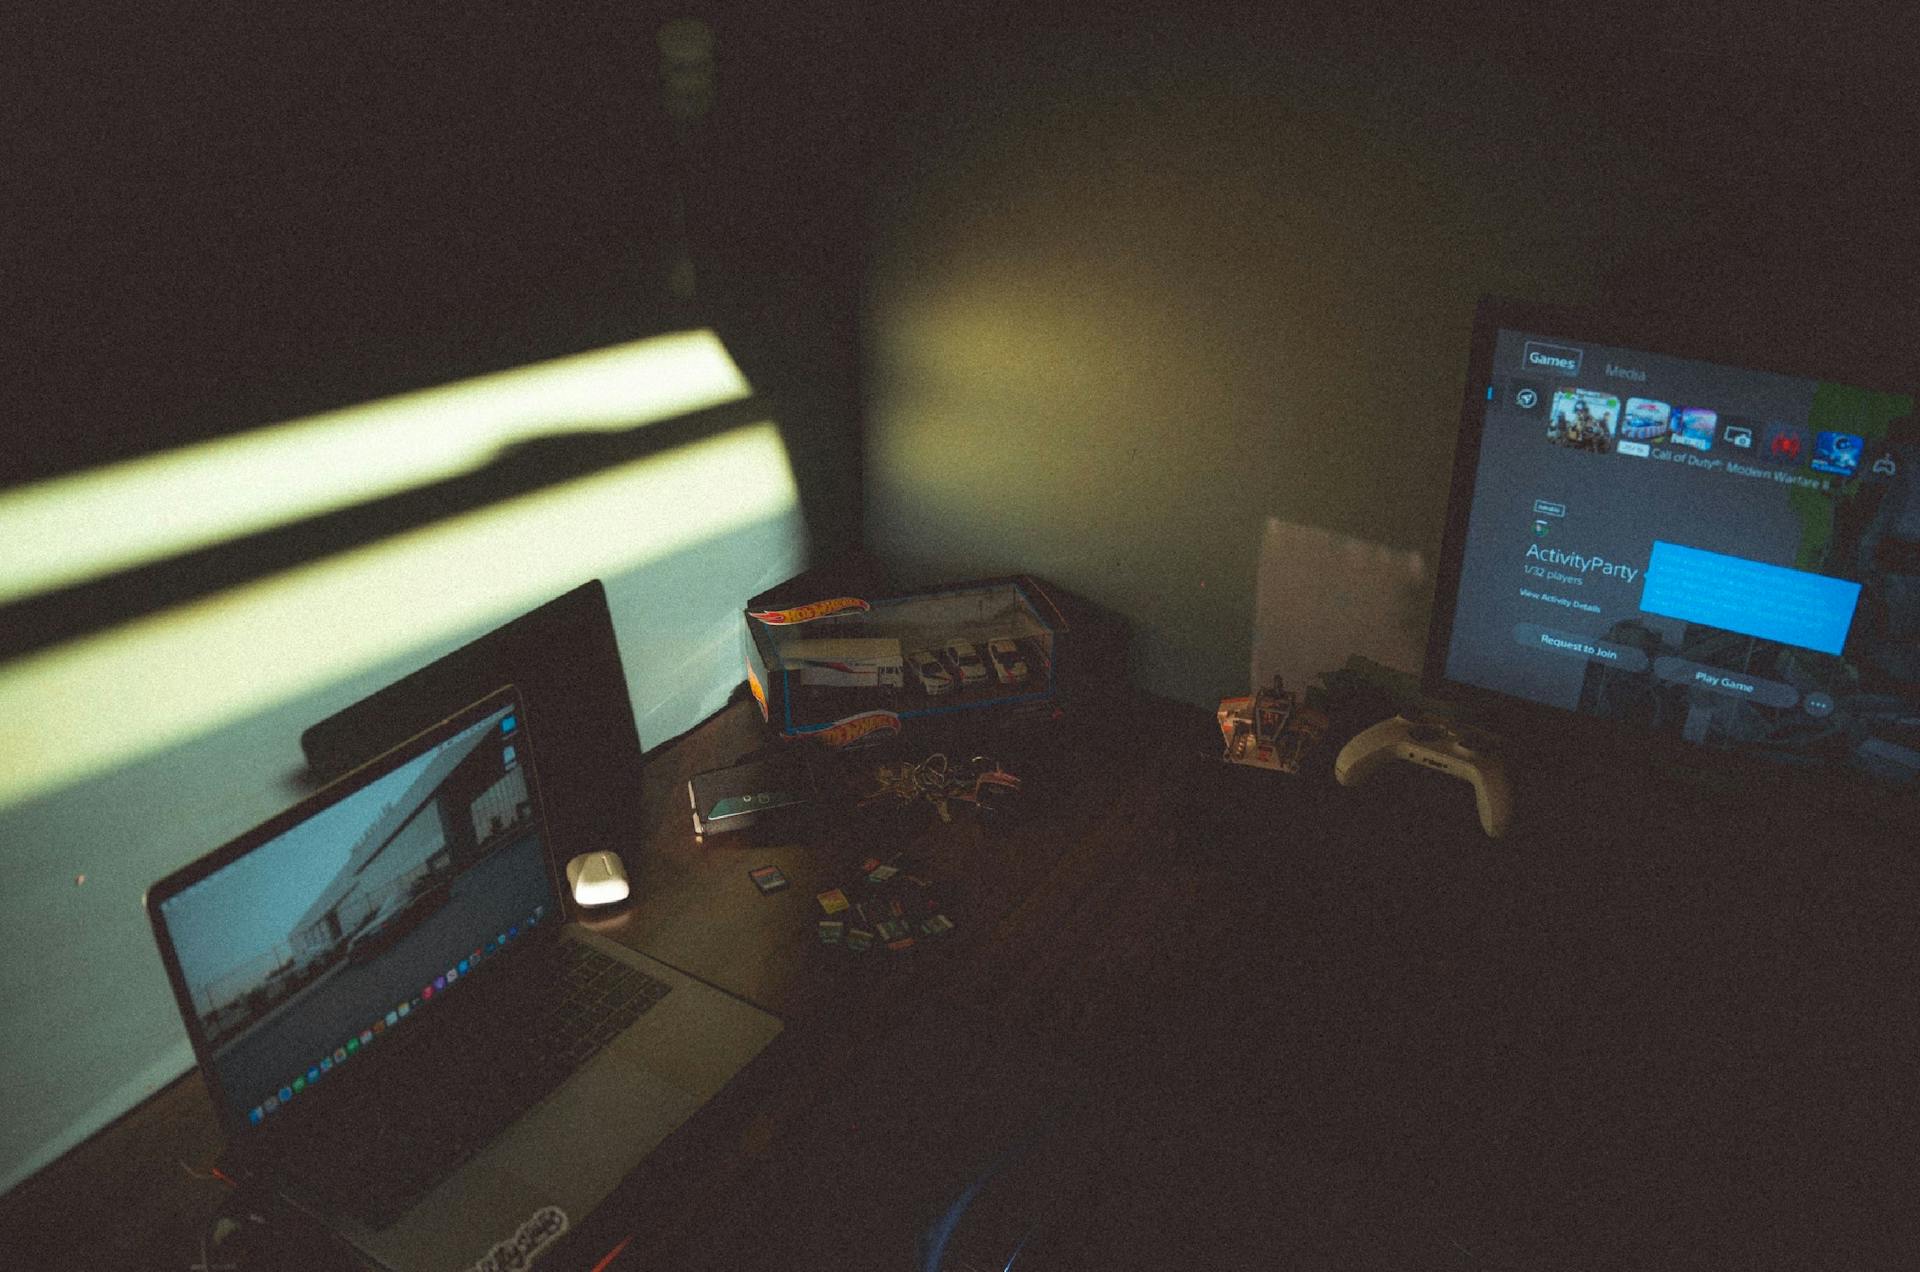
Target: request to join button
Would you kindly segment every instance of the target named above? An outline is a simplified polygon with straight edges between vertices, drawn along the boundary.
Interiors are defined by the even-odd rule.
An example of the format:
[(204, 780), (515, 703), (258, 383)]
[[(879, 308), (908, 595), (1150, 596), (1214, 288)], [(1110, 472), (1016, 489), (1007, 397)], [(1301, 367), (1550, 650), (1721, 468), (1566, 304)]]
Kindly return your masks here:
[(1746, 699), (1768, 707), (1791, 708), (1799, 704), (1800, 693), (1789, 685), (1672, 656), (1664, 656), (1654, 661), (1655, 675), (1664, 681), (1696, 687), (1715, 693)]
[(1522, 622), (1514, 627), (1515, 641), (1525, 648), (1577, 658), (1634, 672), (1644, 671), (1649, 664), (1645, 653), (1637, 648)]

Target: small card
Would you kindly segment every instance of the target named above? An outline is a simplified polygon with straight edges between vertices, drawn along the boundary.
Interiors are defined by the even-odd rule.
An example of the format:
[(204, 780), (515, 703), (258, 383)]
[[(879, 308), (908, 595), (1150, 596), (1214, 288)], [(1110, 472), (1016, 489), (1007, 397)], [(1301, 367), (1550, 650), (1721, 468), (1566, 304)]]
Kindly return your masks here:
[(789, 882), (780, 869), (771, 865), (756, 868), (749, 871), (749, 876), (764, 895), (788, 888)]
[(841, 889), (836, 888), (818, 894), (817, 898), (824, 912), (829, 915), (834, 914), (849, 908), (850, 902)]
[(929, 936), (941, 934), (952, 929), (954, 925), (947, 917), (941, 914), (935, 914), (922, 922), (920, 926), (922, 934)]
[(817, 926), (819, 938), (824, 944), (837, 944), (841, 943), (845, 930), (845, 924), (839, 921), (831, 920), (819, 920)]
[(870, 883), (878, 884), (883, 883), (898, 873), (898, 868), (890, 865), (876, 865), (867, 873), (867, 878)]
[(858, 928), (851, 928), (845, 934), (844, 943), (848, 949), (859, 952), (870, 948), (874, 940), (874, 933)]
[(904, 937), (888, 943), (887, 949), (896, 952), (900, 952), (912, 948), (914, 942), (911, 937)]

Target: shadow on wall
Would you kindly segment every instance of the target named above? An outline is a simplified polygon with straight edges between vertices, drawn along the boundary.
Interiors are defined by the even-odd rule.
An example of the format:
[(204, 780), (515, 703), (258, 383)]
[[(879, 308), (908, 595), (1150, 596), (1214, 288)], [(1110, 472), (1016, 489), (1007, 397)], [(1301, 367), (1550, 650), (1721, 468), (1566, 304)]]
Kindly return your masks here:
[[(0, 613), (22, 614), (125, 577), (174, 570), (177, 589), (122, 588), (96, 617), (99, 627), (32, 642), (0, 666), (0, 806), (54, 788), (247, 716), (463, 629), (491, 627), (595, 575), (611, 578), (765, 520), (787, 520), (795, 552), (714, 561), (717, 578), (736, 577), (739, 601), (784, 576), (767, 572), (805, 554), (798, 493), (779, 425), (751, 411), (750, 388), (710, 333), (700, 339), (656, 338), (631, 347), (641, 358), (589, 355), (252, 433), (29, 488), (0, 500), (0, 521), (28, 545), (0, 581)], [(738, 683), (738, 660), (728, 660), (726, 685)]]
[(751, 388), (713, 331), (688, 331), (658, 336), (265, 427), (0, 493), (0, 537), (18, 546), (0, 565), (0, 662), (12, 659), (270, 575), (673, 450), (760, 418)]

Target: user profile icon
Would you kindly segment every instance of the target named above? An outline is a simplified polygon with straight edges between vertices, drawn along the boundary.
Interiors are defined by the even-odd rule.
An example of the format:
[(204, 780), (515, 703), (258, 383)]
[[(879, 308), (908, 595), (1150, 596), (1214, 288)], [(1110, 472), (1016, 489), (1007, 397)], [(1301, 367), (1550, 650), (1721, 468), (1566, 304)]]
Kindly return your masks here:
[(1540, 384), (1525, 379), (1515, 379), (1509, 382), (1508, 399), (1513, 407), (1528, 414), (1537, 414), (1543, 407), (1546, 401)]

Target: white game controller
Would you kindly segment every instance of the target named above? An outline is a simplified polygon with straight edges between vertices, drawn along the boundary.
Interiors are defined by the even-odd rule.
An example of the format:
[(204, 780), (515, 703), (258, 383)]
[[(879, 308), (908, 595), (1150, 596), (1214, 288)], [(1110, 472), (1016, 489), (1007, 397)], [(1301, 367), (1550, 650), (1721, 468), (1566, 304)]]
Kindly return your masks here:
[(1503, 763), (1493, 749), (1497, 744), (1490, 735), (1468, 728), (1396, 716), (1369, 727), (1349, 741), (1341, 751), (1333, 767), (1336, 780), (1345, 787), (1361, 784), (1380, 768), (1397, 759), (1429, 767), (1473, 784), (1481, 824), (1487, 835), (1498, 839), (1511, 826), (1512, 795)]

